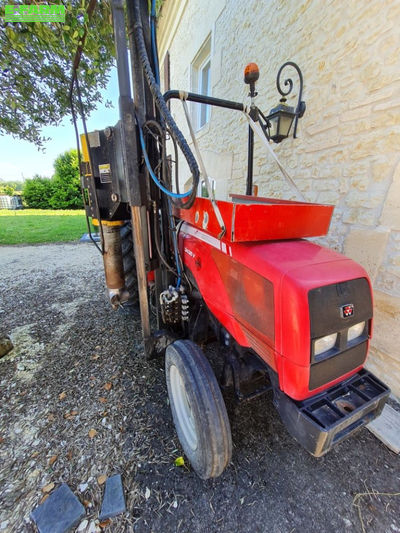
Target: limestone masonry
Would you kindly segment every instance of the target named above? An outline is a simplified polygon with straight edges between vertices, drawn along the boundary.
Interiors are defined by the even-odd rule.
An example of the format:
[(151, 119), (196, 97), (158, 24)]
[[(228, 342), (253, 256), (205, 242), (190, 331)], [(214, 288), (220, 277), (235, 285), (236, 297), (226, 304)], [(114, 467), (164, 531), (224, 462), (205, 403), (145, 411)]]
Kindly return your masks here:
[[(396, 395), (400, 395), (400, 200), (400, 2), (396, 0), (278, 0), (241, 2), (237, 0), (165, 0), (159, 22), (160, 66), (168, 52), (170, 56), (170, 88), (193, 90), (193, 61), (209, 36), (211, 41), (211, 95), (241, 102), (246, 100), (248, 89), (243, 82), (243, 69), (248, 62), (256, 62), (260, 69), (257, 104), (265, 114), (279, 102), (275, 81), (278, 69), (287, 60), (295, 61), (302, 70), (304, 78), (304, 98), (308, 110), (299, 122), (297, 139), (290, 138), (273, 148), (308, 201), (335, 204), (335, 210), (329, 235), (319, 242), (351, 257), (366, 268), (374, 285), (375, 312), (374, 334), (368, 367), (385, 381)], [(212, 108), (209, 121), (197, 134), (207, 169), (216, 181), (217, 198), (225, 198), (232, 192), (244, 194), (247, 163), (247, 124), (241, 113)], [(254, 182), (263, 196), (293, 197), (275, 164), (256, 141), (255, 149)], [(171, 109), (184, 134), (188, 136), (181, 104), (173, 101)], [(290, 71), (295, 87), (287, 103), (296, 105), (296, 74)]]

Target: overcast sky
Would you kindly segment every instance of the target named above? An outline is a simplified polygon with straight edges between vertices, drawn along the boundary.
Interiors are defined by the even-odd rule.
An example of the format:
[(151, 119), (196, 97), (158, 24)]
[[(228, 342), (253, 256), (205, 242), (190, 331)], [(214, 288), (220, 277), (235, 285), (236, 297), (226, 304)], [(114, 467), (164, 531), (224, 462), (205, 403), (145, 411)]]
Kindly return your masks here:
[[(0, 152), (1, 156), (0, 179), (5, 180), (20, 180), (32, 177), (36, 174), (47, 177), (51, 177), (53, 173), (53, 162), (59, 154), (76, 147), (74, 128), (69, 118), (65, 118), (62, 124), (58, 127), (45, 127), (42, 132), (44, 136), (52, 139), (45, 144), (45, 152), (39, 151), (35, 145), (25, 141), (15, 139), (10, 135), (0, 136)], [(107, 89), (104, 93), (104, 100), (108, 99), (113, 102), (114, 107), (108, 110), (103, 104), (95, 111), (87, 121), (88, 131), (99, 129), (114, 125), (118, 120), (118, 87), (116, 71), (114, 68)], [(84, 132), (80, 122), (79, 133)]]

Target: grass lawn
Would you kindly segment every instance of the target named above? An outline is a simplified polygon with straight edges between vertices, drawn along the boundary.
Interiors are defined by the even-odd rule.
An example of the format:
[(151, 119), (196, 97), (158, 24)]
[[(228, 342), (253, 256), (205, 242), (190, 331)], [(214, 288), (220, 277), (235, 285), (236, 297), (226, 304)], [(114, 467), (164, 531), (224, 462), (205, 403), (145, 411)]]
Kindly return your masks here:
[(87, 227), (84, 212), (83, 210), (51, 210), (25, 209), (16, 211), (4, 210), (0, 210), (0, 245), (44, 243), (51, 242), (61, 242), (77, 240), (87, 231)]

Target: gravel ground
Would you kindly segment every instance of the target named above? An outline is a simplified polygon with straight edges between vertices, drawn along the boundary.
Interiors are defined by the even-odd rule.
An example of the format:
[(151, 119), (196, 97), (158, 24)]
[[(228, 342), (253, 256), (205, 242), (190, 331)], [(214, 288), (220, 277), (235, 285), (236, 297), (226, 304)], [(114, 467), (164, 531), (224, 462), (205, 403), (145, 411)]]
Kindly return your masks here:
[[(302, 449), (287, 433), (273, 407), (270, 395), (236, 409), (228, 399), (234, 446), (232, 462), (220, 479), (201, 481), (188, 466), (176, 467), (173, 461), (183, 454), (174, 431), (168, 403), (162, 360), (147, 362), (143, 360), (139, 319), (113, 312), (106, 301), (100, 255), (89, 243), (0, 248), (0, 333), (10, 334), (16, 348), (0, 361), (0, 531), (36, 532), (28, 514), (45, 496), (42, 488), (66, 482), (86, 507), (87, 528), (79, 531), (208, 533), (217, 532), (271, 532), (275, 533), (314, 532), (400, 532), (400, 478), (399, 459), (365, 429), (341, 444), (323, 458), (315, 459)], [(104, 488), (102, 476), (122, 473), (128, 512), (108, 523), (99, 524), (97, 518)], [(218, 356), (218, 347), (212, 345), (206, 350), (212, 361)]]

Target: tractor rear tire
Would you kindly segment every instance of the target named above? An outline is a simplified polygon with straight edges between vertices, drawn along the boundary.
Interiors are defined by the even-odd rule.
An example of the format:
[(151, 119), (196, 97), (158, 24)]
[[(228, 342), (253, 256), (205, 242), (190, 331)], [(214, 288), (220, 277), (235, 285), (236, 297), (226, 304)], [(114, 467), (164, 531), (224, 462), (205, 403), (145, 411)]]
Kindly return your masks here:
[(166, 379), (172, 414), (178, 437), (185, 453), (196, 473), (203, 479), (207, 479), (220, 476), (230, 461), (232, 453), (231, 429), (223, 397), (215, 375), (208, 361), (199, 346), (188, 340), (179, 340), (168, 346), (165, 359)]
[(128, 222), (122, 226), (120, 230), (123, 265), (125, 280), (125, 287), (129, 294), (129, 298), (122, 306), (124, 311), (129, 312), (135, 312), (139, 308), (138, 303), (138, 288), (134, 249), (131, 222)]

